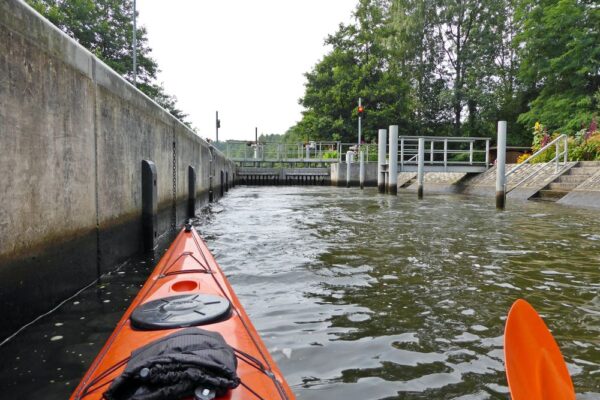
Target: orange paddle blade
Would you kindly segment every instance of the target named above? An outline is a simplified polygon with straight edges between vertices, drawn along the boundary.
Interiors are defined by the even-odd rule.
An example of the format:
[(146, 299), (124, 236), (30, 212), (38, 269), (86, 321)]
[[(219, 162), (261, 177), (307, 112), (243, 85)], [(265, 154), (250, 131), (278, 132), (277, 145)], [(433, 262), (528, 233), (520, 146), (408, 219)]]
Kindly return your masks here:
[(574, 388), (565, 362), (557, 344), (544, 322), (531, 305), (524, 300), (518, 299), (512, 306), (509, 312), (505, 327), (504, 346), (506, 373), (510, 391), (513, 400), (575, 400)]

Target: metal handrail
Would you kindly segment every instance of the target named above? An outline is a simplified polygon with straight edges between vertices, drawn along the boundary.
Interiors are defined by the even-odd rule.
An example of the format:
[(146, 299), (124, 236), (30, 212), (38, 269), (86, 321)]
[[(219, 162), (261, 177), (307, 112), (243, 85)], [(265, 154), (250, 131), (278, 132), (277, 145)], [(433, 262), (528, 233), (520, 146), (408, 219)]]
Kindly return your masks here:
[[(566, 134), (562, 134), (538, 150), (520, 164), (510, 170), (505, 176), (505, 193), (508, 193), (531, 179), (537, 175), (549, 165), (555, 164), (555, 173), (560, 172), (560, 159), (563, 159), (563, 168), (566, 167), (568, 160), (568, 137)], [(517, 183), (509, 191), (507, 188), (508, 177), (512, 175), (516, 172), (521, 169), (533, 159), (548, 150), (553, 144), (555, 147), (555, 157), (547, 163), (544, 163), (538, 168)], [(560, 144), (562, 140), (563, 146), (563, 151), (560, 153)]]

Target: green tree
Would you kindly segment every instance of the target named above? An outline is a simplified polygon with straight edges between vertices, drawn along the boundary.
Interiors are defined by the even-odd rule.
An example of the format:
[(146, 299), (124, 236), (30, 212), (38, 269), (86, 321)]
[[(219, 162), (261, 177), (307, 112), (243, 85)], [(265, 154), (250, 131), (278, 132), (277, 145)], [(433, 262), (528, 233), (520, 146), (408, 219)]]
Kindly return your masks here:
[(520, 58), (519, 78), (526, 87), (531, 97), (528, 110), (520, 115), (519, 120), (531, 127), (538, 120), (552, 131), (558, 130), (563, 133), (573, 133), (589, 123), (598, 111), (598, 97), (594, 98), (600, 89), (600, 9), (596, 0), (518, 0), (515, 13), (515, 17), (519, 25), (519, 33), (516, 37), (516, 44)]
[[(76, 40), (124, 78), (133, 83), (132, 37), (133, 33), (133, 4), (131, 0), (27, 0), (30, 5), (47, 18), (61, 30)], [(150, 56), (151, 50), (148, 44), (147, 33), (144, 27), (138, 27), (136, 31), (137, 45), (137, 73), (136, 86), (143, 92), (176, 117), (186, 123), (187, 115), (178, 108), (176, 98), (166, 93), (163, 86), (156, 82), (158, 66), (155, 60)]]
[(393, 0), (390, 9), (390, 16), (389, 23), (394, 32), (389, 42), (396, 73), (400, 74), (409, 84), (409, 105), (412, 115), (414, 129), (413, 133), (419, 135), (449, 135), (448, 126), (452, 118), (449, 101), (443, 94), (446, 89), (446, 82), (440, 73), (439, 68), (443, 61), (441, 42), (438, 40), (436, 27), (435, 0)]
[(391, 54), (387, 43), (392, 34), (388, 24), (386, 2), (379, 0), (360, 0), (354, 14), (354, 23), (349, 25), (341, 25), (336, 33), (327, 38), (326, 43), (332, 46), (333, 50), (322, 59), (306, 76), (307, 80), (305, 95), (299, 102), (306, 108), (302, 120), (289, 130), (288, 135), (305, 140), (324, 139), (354, 142), (357, 138), (357, 100), (362, 97), (366, 116), (363, 122), (363, 138), (367, 141), (375, 139), (378, 128), (394, 123), (399, 124), (405, 133), (409, 127), (407, 96), (407, 87), (399, 75), (391, 70)]

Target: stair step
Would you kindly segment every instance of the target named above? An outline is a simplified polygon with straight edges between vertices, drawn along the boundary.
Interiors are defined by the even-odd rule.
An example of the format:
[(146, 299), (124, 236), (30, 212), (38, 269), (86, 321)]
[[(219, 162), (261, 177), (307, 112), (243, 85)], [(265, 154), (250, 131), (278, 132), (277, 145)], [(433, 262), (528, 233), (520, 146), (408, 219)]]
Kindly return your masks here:
[(600, 167), (600, 161), (580, 161), (577, 166), (580, 167)]
[(401, 185), (400, 184), (400, 188), (406, 188), (410, 187), (414, 182), (415, 184), (416, 178), (412, 178), (408, 180)]
[(543, 189), (538, 192), (538, 198), (539, 200), (550, 201), (556, 201), (568, 194), (569, 192), (570, 191), (562, 190)]
[(575, 182), (553, 182), (548, 185), (548, 189), (552, 190), (565, 191), (570, 191), (576, 188), (581, 183)]
[(590, 176), (594, 174), (598, 171), (600, 170), (600, 167), (572, 167), (567, 173), (567, 174), (572, 175), (586, 175)]
[(585, 181), (589, 178), (589, 175), (562, 175), (557, 178), (555, 182), (566, 183), (575, 183), (579, 184)]

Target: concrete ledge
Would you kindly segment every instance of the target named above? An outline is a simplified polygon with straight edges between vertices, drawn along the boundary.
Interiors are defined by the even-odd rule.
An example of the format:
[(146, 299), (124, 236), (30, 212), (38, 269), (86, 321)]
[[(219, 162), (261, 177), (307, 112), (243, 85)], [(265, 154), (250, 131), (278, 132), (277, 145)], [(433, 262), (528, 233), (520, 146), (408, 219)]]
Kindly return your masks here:
[(582, 207), (585, 208), (600, 209), (600, 191), (573, 191), (564, 196), (563, 198), (559, 199), (557, 203), (570, 206)]

